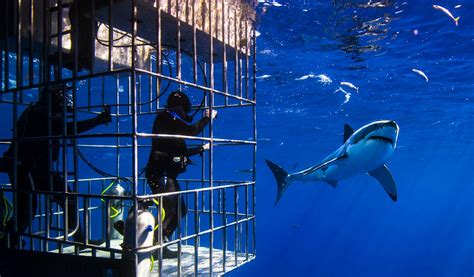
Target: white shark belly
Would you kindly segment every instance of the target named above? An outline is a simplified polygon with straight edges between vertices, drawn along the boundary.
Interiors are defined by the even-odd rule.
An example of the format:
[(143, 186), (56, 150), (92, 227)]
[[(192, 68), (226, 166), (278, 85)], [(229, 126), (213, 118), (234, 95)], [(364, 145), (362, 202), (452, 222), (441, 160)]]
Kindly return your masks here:
[(344, 163), (340, 163), (338, 164), (329, 166), (326, 171), (324, 178), (321, 180), (330, 180), (337, 181), (357, 175), (365, 173), (362, 171), (364, 170), (359, 167), (354, 166), (350, 164)]
[(364, 164), (368, 167), (374, 169), (379, 166), (385, 163), (392, 154), (394, 150), (393, 146), (389, 143), (371, 140), (366, 141), (361, 143), (353, 146), (349, 146), (347, 150), (348, 155), (353, 157), (356, 161)]
[(390, 144), (377, 141), (372, 141), (370, 140), (354, 145), (347, 146), (346, 153), (347, 158), (342, 159), (335, 162), (328, 166), (325, 170), (323, 180), (332, 180), (336, 181), (369, 172), (383, 165), (388, 159), (393, 152), (393, 148)]

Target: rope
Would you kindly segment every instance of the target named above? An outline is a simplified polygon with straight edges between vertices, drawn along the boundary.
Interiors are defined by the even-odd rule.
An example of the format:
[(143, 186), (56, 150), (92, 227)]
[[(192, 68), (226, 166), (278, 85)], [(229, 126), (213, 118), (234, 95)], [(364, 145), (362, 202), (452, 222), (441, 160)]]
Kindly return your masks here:
[[(161, 207), (161, 220), (162, 224), (164, 220), (166, 216), (166, 215), (165, 211), (163, 207)], [(153, 254), (150, 256), (151, 264), (150, 272), (152, 272), (154, 267), (154, 259)], [(160, 207), (159, 201), (155, 200), (157, 199), (152, 199), (152, 201), (158, 206), (156, 207)], [(154, 231), (156, 231), (159, 227), (159, 223), (157, 223), (153, 230)]]
[[(2, 229), (6, 229), (5, 228), (9, 220), (11, 219), (13, 211), (13, 206), (11, 202), (5, 196), (3, 192), (4, 191), (0, 191), (0, 197), (3, 198), (4, 212), (2, 220)], [(5, 233), (4, 232), (0, 232), (0, 239), (4, 237)]]
[[(118, 216), (122, 213), (123, 209), (123, 205), (119, 205), (120, 210), (113, 206), (115, 205), (110, 205), (110, 207), (113, 212), (114, 213), (110, 215), (111, 220), (112, 219)], [(108, 187), (104, 189), (101, 193), (101, 195), (105, 195), (105, 194), (111, 187), (117, 183), (118, 179), (116, 179), (111, 182)], [(104, 203), (107, 202), (103, 199), (99, 199)]]

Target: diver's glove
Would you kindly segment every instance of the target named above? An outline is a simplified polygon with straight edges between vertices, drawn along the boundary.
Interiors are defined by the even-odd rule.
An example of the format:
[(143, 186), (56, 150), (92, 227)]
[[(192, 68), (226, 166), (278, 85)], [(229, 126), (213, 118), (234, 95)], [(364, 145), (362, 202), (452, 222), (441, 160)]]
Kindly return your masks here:
[(216, 118), (218, 113), (217, 110), (211, 110), (207, 109), (205, 112), (205, 115), (203, 116), (211, 118), (213, 121)]
[[(203, 156), (204, 152), (209, 150), (210, 148), (210, 143), (206, 143), (200, 146), (200, 148), (199, 155), (202, 156)], [(194, 163), (189, 163), (192, 164)]]
[(107, 124), (111, 123), (112, 119), (111, 115), (110, 106), (106, 105), (105, 104), (103, 111), (98, 115), (98, 119), (101, 124), (109, 125)]

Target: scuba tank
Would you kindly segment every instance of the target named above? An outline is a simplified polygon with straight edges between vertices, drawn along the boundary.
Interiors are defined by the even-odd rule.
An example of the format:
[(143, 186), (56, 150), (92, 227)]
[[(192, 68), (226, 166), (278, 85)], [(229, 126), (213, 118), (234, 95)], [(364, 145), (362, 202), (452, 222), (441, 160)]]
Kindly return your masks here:
[[(134, 239), (134, 233), (137, 238), (137, 248), (153, 246), (153, 242), (155, 219), (152, 213), (147, 209), (147, 205), (139, 204), (137, 219), (137, 222), (134, 221), (134, 216), (133, 209), (130, 209), (124, 228), (124, 236), (123, 249), (125, 250), (124, 259), (133, 259), (132, 252), (127, 251), (133, 249)], [(139, 253), (141, 252), (137, 253), (136, 252), (138, 264), (136, 275), (141, 277), (150, 275), (150, 270), (152, 266), (151, 252), (147, 252)]]
[[(111, 226), (109, 236), (111, 240), (116, 239), (122, 239), (122, 235), (113, 227), (116, 222), (123, 220), (124, 215), (123, 208), (123, 204), (122, 200), (117, 199), (109, 200), (108, 210), (109, 208), (109, 226)], [(101, 193), (105, 195), (121, 196), (125, 196), (125, 189), (121, 186), (119, 181), (115, 180)]]

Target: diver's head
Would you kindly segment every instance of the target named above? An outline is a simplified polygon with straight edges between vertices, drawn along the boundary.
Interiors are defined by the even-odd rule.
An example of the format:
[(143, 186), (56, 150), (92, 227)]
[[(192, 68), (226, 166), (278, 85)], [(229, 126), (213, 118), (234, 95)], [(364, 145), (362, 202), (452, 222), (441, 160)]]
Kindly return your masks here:
[(67, 89), (64, 84), (60, 84), (50, 85), (45, 87), (41, 90), (39, 99), (38, 103), (41, 105), (48, 106), (48, 98), (50, 97), (52, 112), (57, 113), (62, 112), (63, 105), (66, 104), (67, 112), (72, 112), (73, 108), (73, 104), (72, 97), (68, 94)]
[(178, 90), (171, 93), (168, 98), (166, 107), (170, 110), (172, 110), (177, 113), (178, 113), (180, 117), (184, 120), (188, 122), (192, 122), (193, 118), (189, 113), (191, 112), (191, 102), (189, 98), (181, 91)]

